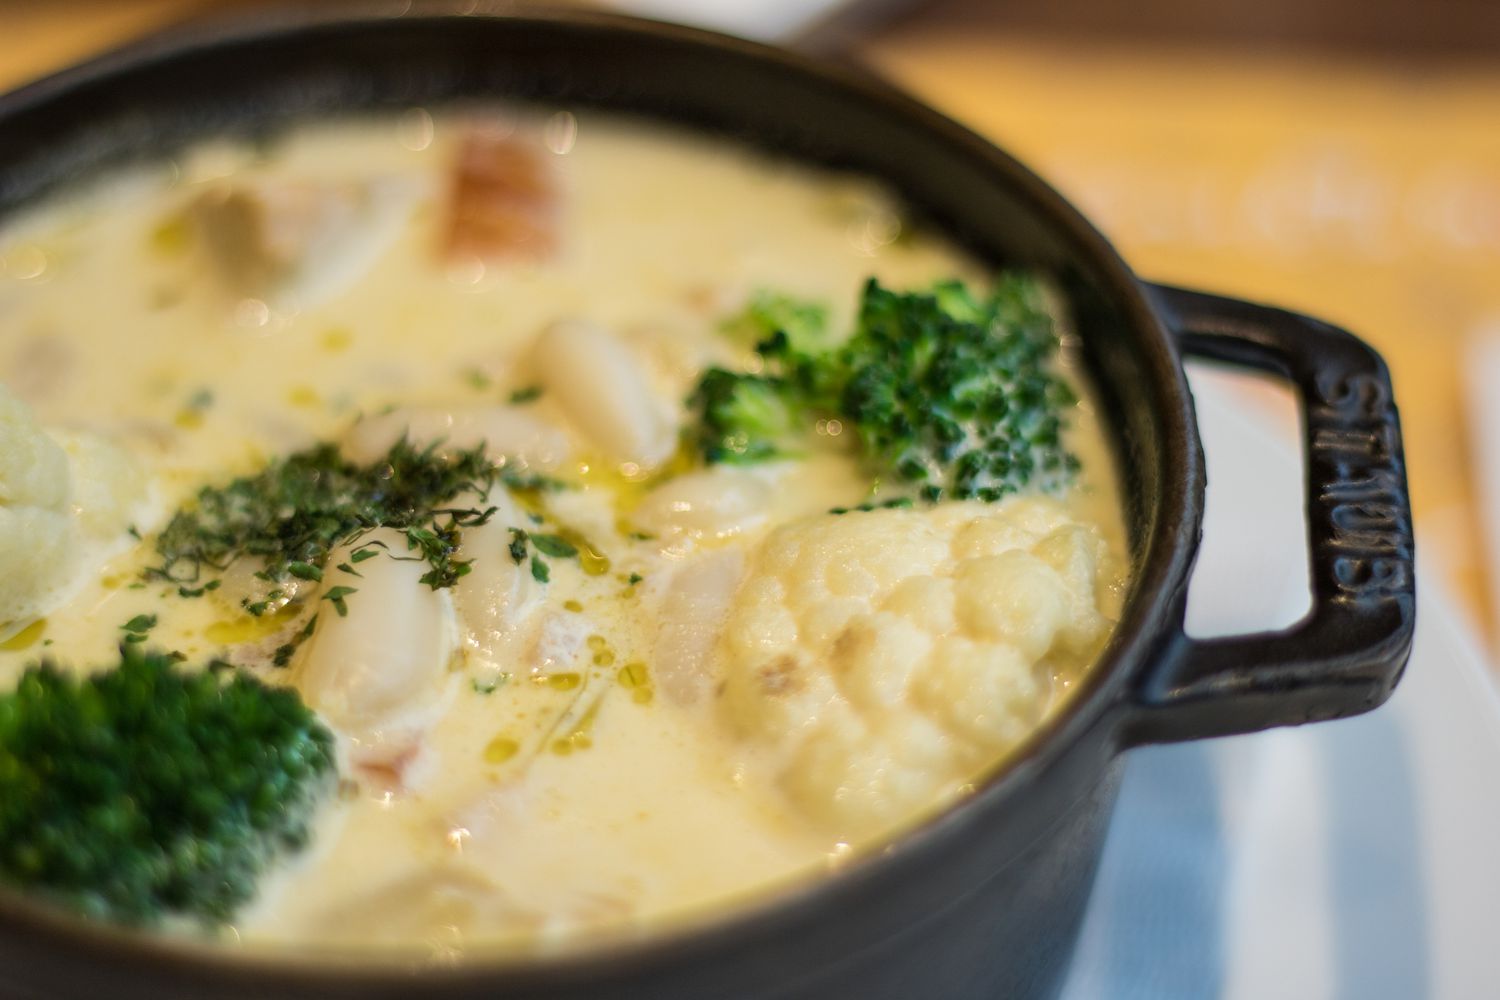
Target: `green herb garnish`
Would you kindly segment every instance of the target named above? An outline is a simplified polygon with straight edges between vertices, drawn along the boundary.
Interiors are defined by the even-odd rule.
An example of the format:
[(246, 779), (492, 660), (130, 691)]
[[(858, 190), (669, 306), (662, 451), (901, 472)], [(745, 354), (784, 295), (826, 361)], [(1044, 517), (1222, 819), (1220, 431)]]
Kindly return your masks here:
[(348, 596), (358, 592), (356, 588), (340, 585), (331, 588), (323, 594), (323, 599), (331, 601), (340, 617), (345, 617), (347, 613), (347, 605), (345, 600)]
[(476, 678), (471, 680), (471, 687), (477, 694), (488, 695), (509, 683), (512, 675), (506, 671), (496, 675), (490, 680), (483, 682)]
[[(381, 526), (404, 532), (410, 552), (431, 566), (422, 581), (435, 589), (450, 586), (468, 571), (468, 562), (453, 558), (462, 528), (485, 523), (494, 508), (449, 505), (462, 496), (473, 495), (483, 501), (497, 482), (511, 483), (511, 478), (479, 448), (444, 454), (434, 445), (419, 449), (403, 439), (377, 460), (365, 466), (345, 459), (334, 444), (323, 443), (274, 462), (260, 473), (202, 489), (192, 504), (177, 512), (155, 541), (161, 563), (145, 570), (145, 577), (178, 583), (182, 596), (197, 596), (211, 585), (196, 586), (205, 572), (222, 572), (237, 559), (250, 556), (265, 563), (260, 575), (272, 582), (293, 578), (319, 581), (331, 551)], [(552, 481), (516, 477), (521, 489), (555, 488)], [(376, 554), (374, 543), (351, 554), (353, 564)]]
[(140, 643), (145, 641), (150, 630), (157, 626), (158, 618), (153, 614), (138, 614), (122, 625), (121, 629), (127, 633), (124, 638), (125, 643)]
[(545, 534), (535, 533), (530, 536), (532, 544), (543, 554), (557, 558), (569, 558), (577, 556), (579, 550), (576, 546), (556, 534)]
[[(184, 598), (194, 598), (199, 597), (208, 592), (218, 589), (222, 581), (218, 579), (208, 581), (199, 587), (191, 588), (181, 584), (178, 588), (178, 595)], [(140, 589), (146, 585), (141, 582), (137, 582), (130, 585), (131, 589)]]
[(286, 572), (290, 575), (299, 579), (316, 582), (322, 580), (322, 571), (318, 567), (306, 562), (293, 561), (286, 564)]
[(903, 509), (912, 508), (915, 504), (911, 497), (899, 497), (880, 502), (865, 502), (853, 507), (833, 507), (828, 512), (835, 515), (843, 515), (852, 511), (867, 512), (884, 509)]
[(313, 635), (318, 619), (318, 615), (314, 613), (290, 641), (278, 647), (273, 654), (272, 662), (275, 667), (284, 667), (289, 664), (293, 656), (303, 643)]
[(518, 565), (526, 561), (527, 543), (530, 534), (523, 529), (513, 527), (509, 529), (511, 536), (511, 540), (508, 546), (508, 552), (513, 561)]
[(532, 577), (538, 582), (547, 584), (550, 580), (550, 570), (548, 564), (536, 556), (532, 556), (530, 563), (530, 569)]

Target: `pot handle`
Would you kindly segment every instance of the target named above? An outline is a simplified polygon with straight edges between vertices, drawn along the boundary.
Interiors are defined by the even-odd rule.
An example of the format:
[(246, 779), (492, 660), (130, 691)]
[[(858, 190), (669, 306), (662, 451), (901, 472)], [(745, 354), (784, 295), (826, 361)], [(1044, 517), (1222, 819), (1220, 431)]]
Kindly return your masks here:
[(1307, 461), (1307, 507), (1313, 605), (1306, 618), (1285, 631), (1200, 640), (1181, 635), (1137, 687), (1137, 709), (1126, 734), (1131, 742), (1163, 742), (1239, 733), (1363, 713), (1387, 699), (1409, 658), (1415, 623), (1414, 547), (1398, 417), (1387, 367), (1373, 350), (1350, 333), (1310, 317), (1261, 305), (1175, 288), (1154, 285), (1150, 288), (1185, 354), (1265, 371), (1290, 379), (1299, 394)]

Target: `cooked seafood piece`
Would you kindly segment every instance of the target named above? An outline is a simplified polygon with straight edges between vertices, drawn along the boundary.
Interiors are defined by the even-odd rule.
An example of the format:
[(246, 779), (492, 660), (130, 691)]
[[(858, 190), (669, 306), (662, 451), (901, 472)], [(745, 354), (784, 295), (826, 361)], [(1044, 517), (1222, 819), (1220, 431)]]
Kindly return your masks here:
[(447, 212), (445, 252), (449, 259), (468, 255), (482, 259), (507, 258), (542, 259), (556, 252), (558, 241), (558, 192), (546, 149), (540, 142), (514, 135), (503, 135), (476, 128), (462, 138), (453, 174)]
[(288, 310), (307, 309), (347, 291), (398, 235), (414, 204), (413, 184), (397, 176), (359, 181), (267, 180), (215, 183), (192, 200), (185, 211), (216, 276), (229, 295), (259, 299), (275, 309)]

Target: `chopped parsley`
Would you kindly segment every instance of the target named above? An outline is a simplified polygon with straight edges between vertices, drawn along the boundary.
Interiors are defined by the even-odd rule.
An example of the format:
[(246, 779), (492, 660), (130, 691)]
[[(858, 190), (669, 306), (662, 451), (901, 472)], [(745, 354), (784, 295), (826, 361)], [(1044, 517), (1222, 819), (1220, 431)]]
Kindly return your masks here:
[(870, 512), (883, 509), (908, 509), (914, 507), (914, 500), (909, 497), (899, 497), (880, 502), (869, 501), (853, 507), (834, 507), (829, 510), (829, 514), (842, 515), (853, 511), (864, 512)]
[(535, 555), (530, 559), (530, 568), (532, 577), (538, 582), (547, 584), (550, 580), (550, 570), (548, 564)]
[(489, 695), (510, 682), (512, 675), (507, 672), (502, 672), (488, 680), (482, 681), (477, 678), (471, 679), (471, 687), (477, 694)]
[(121, 626), (122, 630), (126, 632), (124, 639), (125, 643), (139, 643), (145, 641), (149, 633), (157, 624), (157, 616), (153, 614), (138, 614)]
[(286, 643), (279, 646), (274, 652), (272, 660), (273, 665), (277, 667), (286, 667), (290, 662), (293, 656), (303, 643), (313, 635), (318, 619), (318, 614), (313, 614), (293, 638)]
[[(555, 488), (554, 482), (534, 477), (511, 477), (480, 448), (444, 454), (435, 445), (419, 448), (402, 439), (384, 456), (365, 466), (345, 459), (334, 444), (322, 443), (273, 462), (260, 473), (202, 489), (192, 503), (177, 512), (155, 541), (160, 563), (145, 570), (145, 577), (178, 584), (181, 596), (198, 596), (213, 584), (198, 584), (205, 573), (220, 573), (241, 557), (257, 558), (265, 564), (261, 574), (267, 581), (320, 580), (330, 552), (381, 526), (405, 533), (408, 551), (430, 565), (422, 581), (434, 589), (449, 587), (469, 571), (469, 562), (455, 558), (462, 528), (484, 524), (495, 510), (487, 506), (453, 505), (463, 495), (485, 500), (498, 481), (523, 491)], [(351, 556), (356, 563), (375, 554), (373, 544)], [(324, 595), (339, 608), (342, 599)]]
[(511, 541), (508, 546), (508, 552), (513, 561), (518, 565), (526, 561), (528, 533), (523, 529), (513, 527), (509, 529), (511, 536)]
[[(192, 588), (180, 584), (178, 588), (178, 595), (184, 598), (194, 598), (199, 597), (206, 593), (217, 589), (221, 584), (220, 579), (213, 579), (198, 587)], [(130, 585), (132, 589), (139, 589), (146, 585), (141, 582), (137, 582)]]
[(577, 547), (560, 536), (555, 534), (543, 534), (537, 533), (531, 535), (531, 542), (540, 553), (556, 558), (569, 558), (577, 556), (579, 551)]
[(322, 570), (316, 566), (306, 562), (293, 561), (286, 564), (286, 572), (290, 575), (302, 580), (317, 582), (322, 580)]
[(347, 613), (347, 605), (345, 600), (348, 596), (358, 592), (356, 588), (341, 585), (332, 587), (323, 595), (323, 599), (330, 601), (340, 617), (345, 617)]
[(528, 562), (533, 579), (541, 583), (550, 583), (550, 566), (542, 557), (557, 559), (578, 559), (585, 573), (595, 575), (608, 569), (608, 559), (572, 528), (562, 527), (558, 533), (529, 532), (521, 528), (510, 527), (511, 540), (506, 549), (517, 567)]

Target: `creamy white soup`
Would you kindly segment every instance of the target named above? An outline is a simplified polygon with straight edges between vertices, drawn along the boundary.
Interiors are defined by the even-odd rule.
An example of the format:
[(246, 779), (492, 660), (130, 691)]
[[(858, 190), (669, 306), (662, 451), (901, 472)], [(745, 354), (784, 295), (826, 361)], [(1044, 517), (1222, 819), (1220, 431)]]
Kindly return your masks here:
[[(1016, 451), (964, 490), (940, 490), (944, 469), (880, 465), (878, 435), (838, 408), (861, 388), (826, 388), (799, 351), (834, 352), (861, 325), (868, 280), (962, 314), (1008, 280), (1035, 337), (1062, 341), (1041, 369), (1082, 395), (1062, 303), (1039, 276), (998, 276), (906, 218), (898, 201), (868, 181), (801, 168), (663, 127), (594, 114), (411, 111), (394, 119), (301, 127), (270, 143), (206, 142), (166, 165), (115, 177), (3, 222), (0, 256), (0, 688), (43, 659), (75, 671), (119, 664), (122, 640), (294, 689), (335, 736), (338, 782), (317, 810), (306, 849), (285, 851), (218, 934), (244, 943), (408, 947), (445, 958), (492, 947), (538, 948), (690, 918), (833, 870), (964, 795), (1061, 703), (1104, 646), (1123, 598), (1127, 567), (1113, 470), (1090, 404), (1047, 389), (1064, 430), (1054, 447), (1039, 430), (1036, 469)], [(401, 446), (438, 465), (467, 456), (486, 470), (429, 518), (452, 533), (431, 559), (402, 527), (372, 525), (307, 561), (238, 550), (218, 560), (186, 545), (215, 508), (200, 492), (254, 480), (323, 445), (323, 459), (376, 470)], [(768, 441), (706, 422), (711, 371), (793, 413)], [(983, 413), (953, 431), (949, 451), (984, 451)]]

